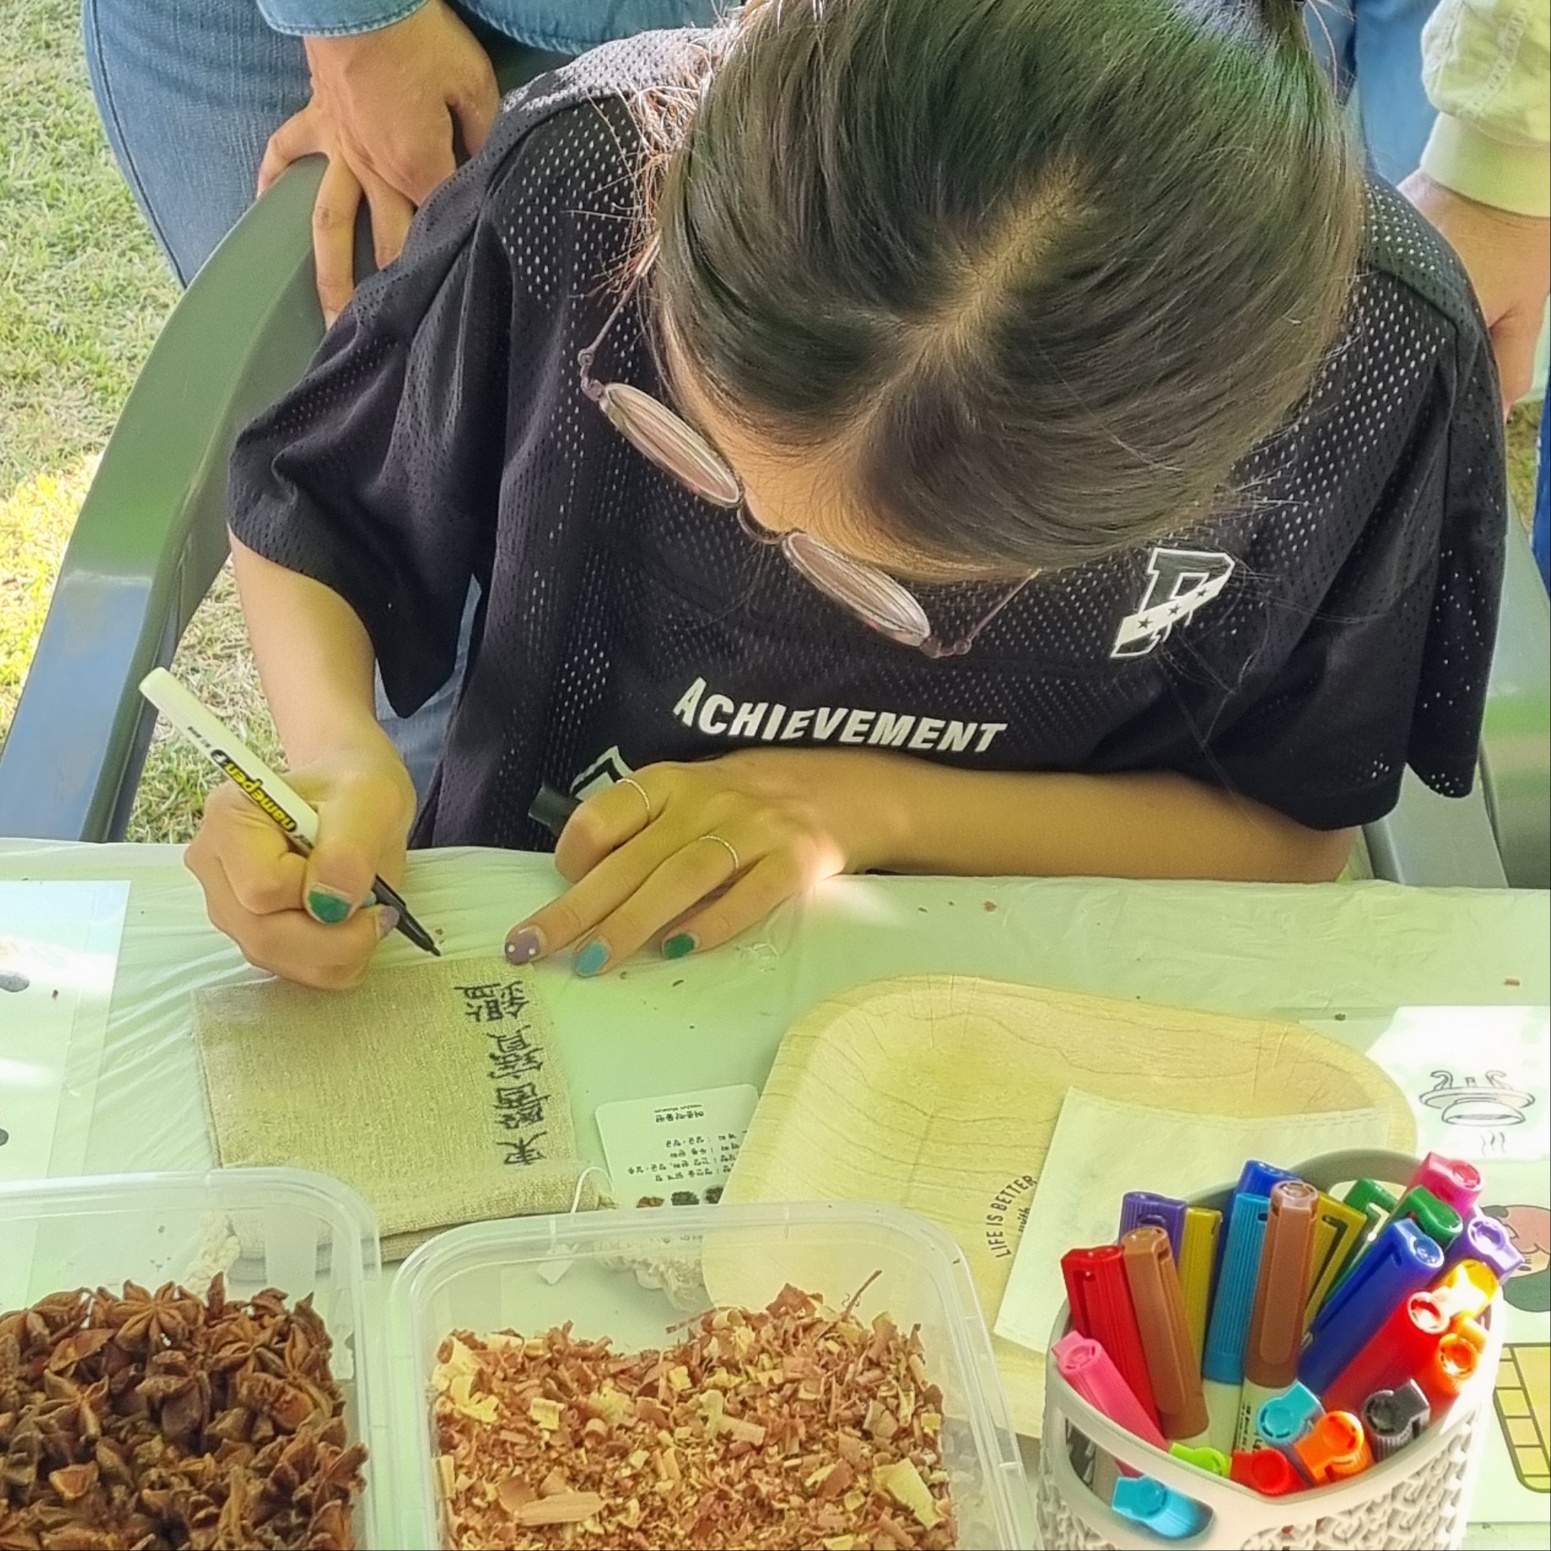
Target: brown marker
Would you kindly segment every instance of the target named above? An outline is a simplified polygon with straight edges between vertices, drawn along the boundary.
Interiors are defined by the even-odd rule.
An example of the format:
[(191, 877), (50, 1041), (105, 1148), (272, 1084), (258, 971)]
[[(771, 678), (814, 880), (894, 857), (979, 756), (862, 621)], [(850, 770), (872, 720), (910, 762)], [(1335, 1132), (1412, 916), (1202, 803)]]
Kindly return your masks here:
[(1151, 1226), (1132, 1230), (1122, 1238), (1125, 1270), (1162, 1432), (1168, 1440), (1187, 1441), (1204, 1440), (1209, 1419), (1183, 1295), (1167, 1231)]

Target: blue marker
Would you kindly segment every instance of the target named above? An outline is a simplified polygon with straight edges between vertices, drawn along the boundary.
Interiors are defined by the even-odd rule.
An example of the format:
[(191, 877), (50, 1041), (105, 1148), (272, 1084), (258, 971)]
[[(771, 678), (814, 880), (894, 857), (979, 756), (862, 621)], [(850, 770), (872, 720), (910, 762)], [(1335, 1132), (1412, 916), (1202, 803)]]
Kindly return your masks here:
[(1258, 1160), (1248, 1160), (1243, 1167), (1234, 1194), (1269, 1196), (1276, 1183), (1299, 1180), (1299, 1176), (1288, 1170)]
[(1236, 1194), (1232, 1201), (1220, 1275), (1205, 1342), (1202, 1361), (1203, 1389), (1209, 1417), (1206, 1441), (1224, 1453), (1232, 1449), (1237, 1426), (1243, 1379), (1243, 1360), (1270, 1206), (1268, 1196)]
[(1143, 1191), (1133, 1191), (1123, 1196), (1118, 1238), (1123, 1240), (1126, 1234), (1140, 1227), (1153, 1226), (1160, 1228), (1168, 1235), (1172, 1255), (1177, 1267), (1180, 1259), (1187, 1208), (1185, 1201)]
[(1169, 1539), (1185, 1539), (1200, 1533), (1210, 1519), (1210, 1513), (1204, 1506), (1147, 1476), (1119, 1477), (1113, 1489), (1112, 1506), (1117, 1513), (1148, 1528), (1161, 1537)]
[(1369, 1341), (1403, 1300), (1428, 1285), (1442, 1269), (1445, 1252), (1410, 1219), (1392, 1221), (1319, 1311), (1310, 1329), (1310, 1342), (1299, 1361), (1299, 1380), (1316, 1393), (1322, 1393)]
[(1256, 1418), (1256, 1433), (1263, 1444), (1286, 1455), (1295, 1466), (1301, 1468), (1293, 1446), (1308, 1434), (1325, 1412), (1320, 1400), (1303, 1383), (1295, 1383), (1285, 1392), (1266, 1401), (1260, 1408)]

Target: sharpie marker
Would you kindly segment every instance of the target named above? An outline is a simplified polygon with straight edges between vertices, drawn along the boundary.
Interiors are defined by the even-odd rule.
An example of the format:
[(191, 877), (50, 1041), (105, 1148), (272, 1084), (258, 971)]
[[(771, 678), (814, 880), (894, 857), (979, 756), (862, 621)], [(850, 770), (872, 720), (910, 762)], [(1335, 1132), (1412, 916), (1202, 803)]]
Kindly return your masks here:
[(1123, 1250), (1116, 1244), (1069, 1251), (1060, 1260), (1074, 1329), (1100, 1343), (1147, 1415), (1158, 1425), (1158, 1415), (1125, 1271)]
[(1161, 1538), (1173, 1540), (1191, 1538), (1205, 1528), (1211, 1513), (1202, 1505), (1146, 1475), (1119, 1479), (1115, 1483), (1111, 1505), (1116, 1513), (1146, 1527)]
[(1434, 1279), (1443, 1265), (1443, 1251), (1409, 1219), (1390, 1223), (1372, 1249), (1336, 1289), (1312, 1323), (1309, 1343), (1299, 1361), (1298, 1378), (1319, 1395), (1363, 1348), (1399, 1303)]
[(1436, 1152), (1429, 1152), (1406, 1185), (1407, 1192), (1420, 1187), (1429, 1190), (1434, 1197), (1448, 1204), (1463, 1217), (1476, 1207), (1484, 1187), (1484, 1180), (1479, 1170), (1467, 1161), (1448, 1158)]
[(1296, 1443), (1294, 1451), (1305, 1476), (1315, 1486), (1356, 1475), (1373, 1465), (1373, 1457), (1361, 1421), (1351, 1413), (1335, 1411), (1326, 1414), (1303, 1440)]
[(1178, 1269), (1195, 1362), (1199, 1370), (1202, 1358), (1223, 1213), (1212, 1209), (1187, 1207)]
[(1238, 1194), (1233, 1197), (1221, 1272), (1206, 1337), (1202, 1364), (1203, 1390), (1209, 1413), (1208, 1443), (1224, 1452), (1230, 1449), (1237, 1429), (1244, 1354), (1270, 1204), (1267, 1196)]
[(1314, 1187), (1297, 1180), (1277, 1183), (1270, 1192), (1268, 1221), (1243, 1359), (1244, 1379), (1233, 1447), (1252, 1448), (1256, 1438), (1256, 1416), (1263, 1404), (1295, 1382), (1304, 1330), (1305, 1299), (1313, 1253), (1320, 1194)]
[[(233, 734), (165, 669), (157, 668), (141, 680), (140, 692), (186, 740), (201, 751), (246, 797), (279, 828), (294, 849), (307, 856), (317, 841), (318, 813)], [(431, 935), (411, 915), (402, 897), (379, 877), (375, 879), (364, 905), (385, 905), (398, 913), (396, 929), (424, 951), (439, 957), (440, 951)]]
[(1060, 1374), (1077, 1394), (1112, 1422), (1160, 1450), (1166, 1450), (1169, 1446), (1154, 1420), (1143, 1408), (1100, 1343), (1071, 1330), (1050, 1348)]
[(1153, 1226), (1163, 1229), (1167, 1234), (1171, 1253), (1177, 1263), (1181, 1254), (1187, 1209), (1185, 1201), (1136, 1190), (1124, 1195), (1117, 1239), (1123, 1241), (1126, 1235), (1138, 1227)]
[(1208, 1421), (1199, 1368), (1192, 1349), (1181, 1288), (1167, 1233), (1161, 1227), (1147, 1226), (1131, 1230), (1122, 1238), (1124, 1265), (1160, 1427), (1166, 1439), (1204, 1442)]
[(1365, 1400), (1360, 1414), (1375, 1461), (1382, 1461), (1422, 1434), (1430, 1421), (1431, 1408), (1426, 1396), (1414, 1380), (1398, 1388), (1376, 1391)]

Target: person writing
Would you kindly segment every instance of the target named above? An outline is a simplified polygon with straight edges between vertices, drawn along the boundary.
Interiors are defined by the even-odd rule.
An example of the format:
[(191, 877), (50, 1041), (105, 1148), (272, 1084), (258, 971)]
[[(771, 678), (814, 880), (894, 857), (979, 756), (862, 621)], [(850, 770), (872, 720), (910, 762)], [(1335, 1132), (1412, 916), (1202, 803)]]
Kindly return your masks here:
[[(668, 956), (713, 948), (821, 878), (849, 870), (1321, 880), (1339, 873), (1356, 827), (1389, 810), (1408, 762), (1435, 790), (1462, 795), (1472, 780), (1500, 575), (1503, 507), (1500, 420), (1488, 341), (1457, 263), (1401, 197), (1363, 179), (1292, 0), (782, 0), (700, 33), (661, 33), (600, 49), (518, 96), (476, 157), (427, 202), (394, 269), (362, 283), (304, 381), (243, 435), (232, 462), (232, 534), (249, 633), (298, 787), (319, 809), (320, 843), (304, 862), (242, 801), (217, 790), (188, 854), (214, 919), (264, 968), (323, 987), (355, 984), (391, 919), (362, 904), (374, 873), (396, 882), (407, 844), (544, 845), (528, 808), (545, 782), (583, 797), (555, 852), (568, 889), (508, 937), (514, 961), (565, 952), (594, 975), (655, 939)], [(469, 660), (432, 788), (417, 815), (408, 777), (372, 713), (373, 662), (402, 715), (446, 679), (470, 582), (481, 592)]]

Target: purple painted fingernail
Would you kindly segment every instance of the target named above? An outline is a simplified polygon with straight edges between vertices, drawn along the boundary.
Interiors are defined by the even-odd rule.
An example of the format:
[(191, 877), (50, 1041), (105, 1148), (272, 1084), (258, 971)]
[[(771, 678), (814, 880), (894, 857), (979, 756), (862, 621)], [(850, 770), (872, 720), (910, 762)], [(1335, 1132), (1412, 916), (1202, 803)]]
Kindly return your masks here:
[(542, 931), (534, 925), (525, 925), (513, 930), (505, 941), (504, 951), (508, 962), (517, 965), (530, 963), (544, 954), (546, 946)]
[(381, 909), (377, 918), (377, 931), (380, 939), (385, 939), (397, 929), (400, 919), (400, 912), (392, 906), (386, 906)]

